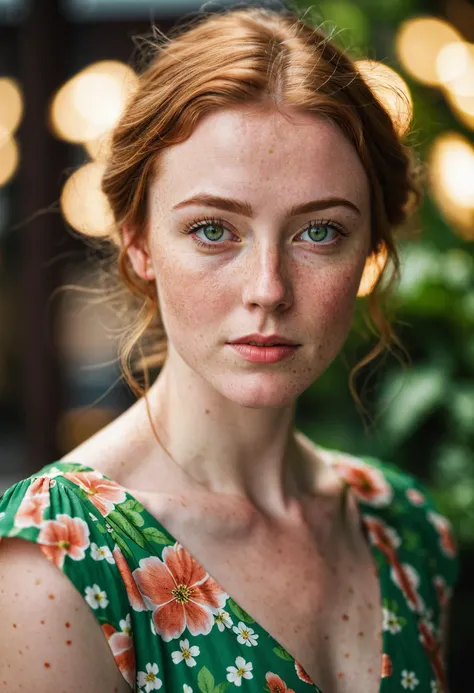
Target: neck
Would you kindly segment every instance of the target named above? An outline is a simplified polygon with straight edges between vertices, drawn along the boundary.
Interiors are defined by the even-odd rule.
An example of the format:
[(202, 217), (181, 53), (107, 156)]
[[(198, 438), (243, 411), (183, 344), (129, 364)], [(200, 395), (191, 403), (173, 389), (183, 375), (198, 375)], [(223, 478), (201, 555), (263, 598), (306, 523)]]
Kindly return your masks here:
[(258, 407), (244, 406), (224, 396), (188, 368), (173, 368), (168, 360), (148, 393), (152, 421), (164, 449), (170, 458), (169, 463), (179, 466), (189, 482), (216, 494), (230, 494), (242, 498), (266, 515), (277, 516), (287, 515), (312, 488), (314, 473), (308, 454), (298, 440), (293, 426), (295, 402), (279, 407)]

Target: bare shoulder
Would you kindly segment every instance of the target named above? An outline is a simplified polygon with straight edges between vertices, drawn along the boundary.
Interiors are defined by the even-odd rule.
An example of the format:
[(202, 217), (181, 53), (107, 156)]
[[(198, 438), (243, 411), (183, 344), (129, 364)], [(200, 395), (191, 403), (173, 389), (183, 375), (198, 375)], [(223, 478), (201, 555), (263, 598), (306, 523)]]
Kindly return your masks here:
[(143, 418), (143, 403), (139, 401), (119, 415), (107, 425), (74, 449), (70, 451), (58, 461), (79, 463), (92, 468), (120, 483), (129, 475), (132, 465), (135, 469), (149, 453), (150, 445), (150, 439)]
[(33, 690), (37, 693), (49, 693), (53, 691), (68, 693), (78, 693), (86, 690), (90, 693), (116, 692), (121, 693), (129, 692), (130, 688), (118, 669), (104, 634), (89, 607), (78, 591), (65, 575), (44, 556), (38, 544), (19, 538), (5, 538), (0, 541), (0, 610), (4, 637), (0, 639), (0, 674), (8, 690)]

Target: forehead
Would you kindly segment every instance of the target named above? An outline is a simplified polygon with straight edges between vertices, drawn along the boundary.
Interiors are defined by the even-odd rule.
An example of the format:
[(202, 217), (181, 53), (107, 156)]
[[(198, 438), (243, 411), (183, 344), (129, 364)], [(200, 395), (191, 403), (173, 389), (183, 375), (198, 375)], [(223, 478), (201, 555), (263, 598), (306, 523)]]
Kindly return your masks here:
[(363, 206), (369, 203), (368, 180), (356, 150), (334, 123), (321, 117), (306, 113), (288, 112), (289, 118), (274, 110), (256, 110), (237, 108), (215, 112), (204, 117), (187, 140), (166, 149), (161, 160), (157, 181), (161, 199), (171, 206), (188, 195), (200, 191), (224, 194), (238, 194), (249, 201), (254, 200), (257, 207), (260, 195), (270, 195), (277, 206), (280, 195), (298, 196), (302, 201), (327, 194), (344, 196), (359, 202)]

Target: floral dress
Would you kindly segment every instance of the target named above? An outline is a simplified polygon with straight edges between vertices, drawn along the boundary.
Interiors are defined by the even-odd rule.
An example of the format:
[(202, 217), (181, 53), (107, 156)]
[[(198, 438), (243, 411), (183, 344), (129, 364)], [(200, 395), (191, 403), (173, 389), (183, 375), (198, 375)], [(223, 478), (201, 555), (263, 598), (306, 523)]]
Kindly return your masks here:
[[(17, 536), (38, 543), (46, 557), (65, 573), (92, 610), (112, 651), (118, 669), (133, 691), (149, 692), (156, 690), (184, 693), (230, 693), (236, 687), (249, 693), (324, 693), (289, 652), (233, 600), (180, 543), (123, 487), (97, 471), (80, 464), (55, 462), (9, 488), (0, 499), (0, 538)], [(440, 650), (443, 609), (448, 605), (459, 570), (458, 555), (451, 524), (438, 510), (419, 480), (391, 464), (370, 457), (360, 458), (315, 446), (321, 456), (338, 471), (353, 490), (381, 586), (383, 647), (380, 665), (380, 693), (411, 691), (418, 693), (441, 693), (447, 691), (444, 664)]]

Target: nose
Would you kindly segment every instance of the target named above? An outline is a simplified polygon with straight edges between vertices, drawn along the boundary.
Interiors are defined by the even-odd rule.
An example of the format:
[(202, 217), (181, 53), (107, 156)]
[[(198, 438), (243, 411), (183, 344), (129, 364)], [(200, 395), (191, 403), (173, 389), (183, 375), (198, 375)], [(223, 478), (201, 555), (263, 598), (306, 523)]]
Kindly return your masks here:
[(273, 245), (255, 248), (252, 257), (248, 259), (246, 271), (242, 275), (243, 291), (242, 289), (243, 303), (250, 307), (257, 305), (268, 312), (286, 308), (293, 303), (293, 293), (288, 268), (283, 256), (283, 250)]

